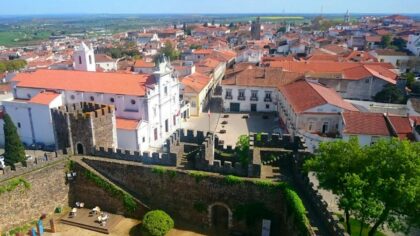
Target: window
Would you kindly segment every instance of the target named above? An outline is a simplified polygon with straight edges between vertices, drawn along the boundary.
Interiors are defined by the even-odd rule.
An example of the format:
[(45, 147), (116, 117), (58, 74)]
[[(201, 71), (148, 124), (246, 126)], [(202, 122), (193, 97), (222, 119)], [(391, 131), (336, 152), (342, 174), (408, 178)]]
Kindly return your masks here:
[(173, 124), (175, 127), (176, 123), (176, 115), (173, 115)]
[(270, 105), (268, 104), (266, 104), (266, 109), (269, 109), (270, 107)]
[(115, 99), (114, 98), (110, 98), (110, 102), (113, 103), (115, 102)]
[(92, 58), (90, 54), (89, 57), (89, 64), (92, 64)]
[(142, 141), (144, 144), (145, 140), (145, 137), (142, 137)]
[(226, 89), (225, 99), (232, 99), (232, 89)]
[(74, 100), (75, 98), (74, 94), (73, 96), (72, 94), (70, 97), (71, 100)]
[(167, 118), (165, 121), (165, 132), (169, 132), (169, 121)]
[(258, 99), (258, 90), (252, 90), (251, 93), (251, 100), (253, 101), (257, 101)]
[(271, 91), (265, 91), (265, 96), (264, 101), (269, 102), (271, 102), (272, 101), (271, 96)]
[(82, 64), (82, 60), (81, 56), (78, 57), (79, 61), (79, 64)]
[(136, 103), (136, 102), (133, 98), (131, 101), (132, 106), (133, 105), (137, 104)]
[(313, 122), (311, 122), (313, 121), (309, 122), (308, 129), (310, 131), (312, 131), (313, 127)]
[(90, 96), (90, 101), (94, 101), (95, 100), (93, 96)]
[(157, 140), (158, 138), (158, 132), (156, 127), (154, 130), (154, 140)]
[(241, 89), (239, 90), (238, 91), (238, 100), (245, 100), (245, 90)]
[(29, 99), (31, 98), (31, 94), (28, 93), (27, 96), (28, 100)]
[(369, 83), (369, 79), (367, 79), (366, 78), (365, 83)]
[(17, 124), (18, 128), (21, 128), (21, 123), (19, 121)]
[(164, 94), (167, 95), (168, 94), (168, 90), (166, 85), (164, 88)]

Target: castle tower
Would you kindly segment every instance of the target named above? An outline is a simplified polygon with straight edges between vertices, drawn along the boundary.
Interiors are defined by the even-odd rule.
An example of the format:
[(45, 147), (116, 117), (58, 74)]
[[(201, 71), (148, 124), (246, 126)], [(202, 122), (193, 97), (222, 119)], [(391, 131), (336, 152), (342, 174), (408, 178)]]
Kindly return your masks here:
[(89, 48), (83, 41), (80, 45), (75, 47), (75, 50), (73, 54), (73, 67), (75, 70), (84, 71), (96, 71), (96, 67), (95, 60), (94, 51), (92, 45)]
[(348, 9), (345, 15), (344, 20), (345, 23), (349, 23), (350, 21), (350, 17)]
[(256, 21), (253, 21), (251, 25), (251, 36), (253, 40), (260, 40), (261, 38), (261, 28), (260, 17), (257, 17)]

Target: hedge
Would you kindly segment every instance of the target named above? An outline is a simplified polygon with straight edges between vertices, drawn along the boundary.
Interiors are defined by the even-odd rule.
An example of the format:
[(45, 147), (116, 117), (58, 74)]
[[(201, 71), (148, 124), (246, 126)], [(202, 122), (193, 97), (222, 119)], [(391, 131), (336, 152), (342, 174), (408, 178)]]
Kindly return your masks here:
[(146, 235), (157, 236), (163, 236), (167, 234), (174, 226), (174, 222), (173, 220), (168, 214), (161, 210), (154, 210), (146, 213), (143, 218), (143, 231), (144, 231)]

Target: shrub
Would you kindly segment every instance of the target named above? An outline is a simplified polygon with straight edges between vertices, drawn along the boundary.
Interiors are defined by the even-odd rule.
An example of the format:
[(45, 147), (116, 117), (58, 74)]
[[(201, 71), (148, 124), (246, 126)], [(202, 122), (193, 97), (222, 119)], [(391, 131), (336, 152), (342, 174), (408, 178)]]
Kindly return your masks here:
[(153, 236), (163, 236), (167, 234), (174, 226), (174, 222), (170, 216), (168, 214), (161, 210), (152, 210), (154, 211), (150, 211), (144, 215), (143, 220), (143, 231), (147, 234)]
[(5, 151), (4, 156), (5, 162), (13, 166), (14, 168), (14, 164), (20, 162), (23, 164), (26, 160), (24, 147), (19, 137), (16, 127), (8, 114), (4, 114), (3, 121), (4, 119), (4, 125), (3, 130), (4, 128), (5, 146)]
[(200, 171), (191, 171), (187, 173), (189, 174), (187, 175), (189, 175), (195, 178), (196, 183), (198, 183), (207, 176), (208, 176), (208, 173)]
[(240, 184), (244, 182), (240, 177), (235, 176), (231, 175), (228, 175), (224, 177), (225, 184), (226, 183), (230, 185)]

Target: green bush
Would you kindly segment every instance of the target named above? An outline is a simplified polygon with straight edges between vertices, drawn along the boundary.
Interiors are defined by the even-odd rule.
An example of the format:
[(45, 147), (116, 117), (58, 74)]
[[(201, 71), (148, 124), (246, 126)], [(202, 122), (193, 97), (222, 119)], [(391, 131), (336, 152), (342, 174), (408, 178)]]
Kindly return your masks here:
[(13, 191), (14, 190), (19, 186), (23, 185), (25, 189), (30, 189), (31, 185), (30, 183), (23, 178), (15, 178), (10, 180), (4, 185), (0, 186), (0, 195), (4, 193)]
[(136, 210), (138, 206), (136, 202), (133, 197), (129, 194), (116, 187), (115, 185), (109, 183), (90, 171), (86, 170), (83, 174), (88, 179), (95, 183), (98, 187), (100, 187), (111, 194), (112, 196), (116, 197), (122, 201), (124, 205), (124, 207), (128, 213), (132, 213)]
[(187, 173), (189, 174), (187, 175), (189, 175), (195, 178), (196, 183), (198, 183), (207, 176), (209, 175), (205, 172), (197, 171), (191, 171)]
[(306, 216), (306, 210), (304, 206), (302, 201), (296, 192), (289, 188), (285, 188), (283, 192), (287, 203), (288, 203), (288, 207), (291, 214), (300, 231), (300, 235), (309, 235), (308, 226), (309, 228), (309, 221), (307, 217)]
[(226, 183), (230, 185), (240, 184), (244, 182), (244, 180), (239, 177), (231, 175), (228, 175), (224, 177), (224, 179), (225, 183)]
[(170, 216), (168, 214), (161, 210), (152, 210), (154, 211), (150, 211), (144, 215), (143, 220), (143, 229), (146, 234), (153, 236), (163, 236), (167, 234), (174, 226), (174, 222)]

